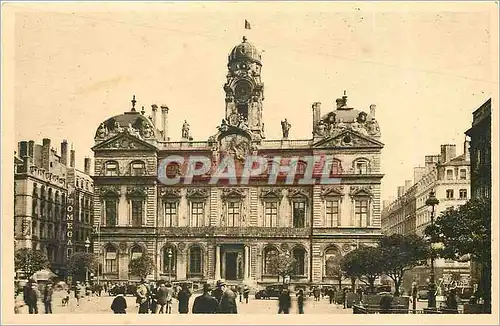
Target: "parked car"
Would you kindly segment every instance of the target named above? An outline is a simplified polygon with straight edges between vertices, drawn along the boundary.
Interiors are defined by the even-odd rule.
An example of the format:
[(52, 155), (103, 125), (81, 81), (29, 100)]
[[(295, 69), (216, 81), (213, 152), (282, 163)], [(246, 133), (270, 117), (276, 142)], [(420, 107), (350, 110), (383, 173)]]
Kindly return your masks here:
[(422, 288), (418, 290), (417, 295), (417, 300), (428, 300), (429, 294), (428, 289), (424, 289)]
[(255, 293), (255, 299), (263, 299), (278, 298), (282, 291), (284, 286), (283, 284), (274, 284), (264, 287), (266, 288), (261, 290)]

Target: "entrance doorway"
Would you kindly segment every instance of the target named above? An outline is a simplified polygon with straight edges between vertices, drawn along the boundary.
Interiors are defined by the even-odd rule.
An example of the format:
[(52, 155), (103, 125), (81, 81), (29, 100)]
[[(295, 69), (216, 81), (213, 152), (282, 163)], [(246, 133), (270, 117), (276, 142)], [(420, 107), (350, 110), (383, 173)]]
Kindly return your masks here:
[(226, 274), (225, 276), (226, 280), (237, 280), (238, 278), (238, 266), (237, 261), (238, 253), (234, 252), (227, 252), (226, 255), (225, 267)]

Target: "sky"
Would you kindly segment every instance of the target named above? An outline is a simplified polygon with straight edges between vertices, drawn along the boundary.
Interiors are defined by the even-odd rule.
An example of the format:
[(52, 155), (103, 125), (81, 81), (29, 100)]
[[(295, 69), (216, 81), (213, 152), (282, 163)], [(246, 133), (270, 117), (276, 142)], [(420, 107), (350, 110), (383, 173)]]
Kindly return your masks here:
[[(179, 141), (184, 118), (191, 124), (191, 133), (195, 140), (205, 140), (214, 133), (224, 114), (224, 85), (226, 78), (228, 53), (244, 36), (262, 51), (262, 79), (265, 85), (264, 118), (267, 139), (281, 139), (280, 121), (286, 117), (291, 124), (290, 139), (310, 139), (312, 129), (312, 102), (322, 102), (322, 115), (334, 109), (336, 100), (346, 89), (349, 106), (369, 112), (370, 104), (377, 104), (376, 117), (380, 125), (384, 147), (382, 154), (382, 199), (395, 196), (397, 187), (413, 177), (413, 166), (423, 165), (425, 155), (439, 153), (441, 144), (457, 144), (457, 153), (462, 154), (465, 132), (471, 125), (473, 111), (498, 91), (497, 9), (493, 3), (320, 3), (206, 3), (161, 3), (135, 4), (128, 3), (74, 4), (17, 4), (13, 32), (13, 106), (3, 108), (14, 112), (14, 141), (52, 139), (52, 146), (59, 149), (61, 140), (67, 139), (76, 151), (77, 167), (82, 168), (84, 156), (92, 156), (93, 137), (99, 124), (110, 117), (130, 110), (132, 95), (136, 96), (138, 107), (144, 106), (148, 115), (152, 104), (165, 104), (170, 108), (169, 137)], [(244, 30), (245, 18), (252, 24), (252, 30)]]

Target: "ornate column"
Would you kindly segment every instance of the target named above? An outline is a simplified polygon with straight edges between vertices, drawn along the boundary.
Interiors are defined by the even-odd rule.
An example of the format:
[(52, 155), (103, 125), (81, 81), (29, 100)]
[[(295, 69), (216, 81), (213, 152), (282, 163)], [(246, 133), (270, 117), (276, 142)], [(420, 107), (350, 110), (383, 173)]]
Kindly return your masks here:
[(218, 245), (215, 246), (216, 250), (215, 265), (215, 279), (217, 280), (221, 279), (220, 264), (220, 246)]
[(250, 253), (249, 246), (246, 245), (245, 247), (245, 251), (244, 258), (245, 259), (244, 264), (244, 279), (246, 279), (250, 278)]

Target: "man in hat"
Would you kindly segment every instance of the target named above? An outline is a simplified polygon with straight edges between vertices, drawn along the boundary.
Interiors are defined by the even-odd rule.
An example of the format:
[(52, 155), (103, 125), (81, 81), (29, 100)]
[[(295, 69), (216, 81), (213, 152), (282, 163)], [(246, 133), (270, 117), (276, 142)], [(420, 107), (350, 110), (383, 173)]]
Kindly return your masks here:
[(141, 314), (147, 314), (149, 309), (148, 304), (148, 290), (146, 286), (146, 281), (142, 278), (141, 283), (137, 288), (136, 291), (136, 301), (138, 305), (139, 303), (139, 309), (138, 313)]
[(45, 308), (45, 313), (48, 314), (52, 314), (52, 303), (53, 287), (53, 283), (49, 280), (46, 285), (44, 289), (43, 296), (43, 300)]
[(222, 314), (237, 314), (237, 310), (236, 297), (235, 293), (230, 289), (229, 289), (224, 281), (219, 282), (219, 287), (223, 294), (220, 303), (218, 312)]
[(192, 314), (216, 314), (218, 307), (218, 303), (216, 299), (210, 295), (211, 288), (210, 284), (207, 283), (203, 285), (203, 294), (195, 298), (192, 310)]
[(216, 300), (219, 306), (222, 299), (223, 293), (222, 287), (224, 283), (222, 280), (218, 280), (216, 284), (216, 289), (212, 291), (212, 294), (213, 296)]
[(31, 279), (26, 286), (24, 292), (24, 301), (27, 306), (28, 306), (29, 314), (38, 314), (38, 302), (39, 294), (37, 284), (35, 280)]

